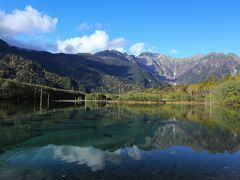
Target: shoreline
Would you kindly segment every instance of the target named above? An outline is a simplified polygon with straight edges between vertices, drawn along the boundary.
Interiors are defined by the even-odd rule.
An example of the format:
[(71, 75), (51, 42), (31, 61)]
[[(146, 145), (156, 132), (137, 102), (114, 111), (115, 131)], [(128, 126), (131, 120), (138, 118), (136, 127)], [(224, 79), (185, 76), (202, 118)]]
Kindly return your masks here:
[(180, 101), (173, 102), (171, 101), (125, 101), (109, 100), (55, 100), (52, 102), (67, 103), (73, 103), (90, 102), (100, 102), (111, 103), (128, 104), (177, 104), (182, 105), (180, 104), (185, 105), (210, 105), (210, 102), (200, 102), (190, 101), (192, 102)]

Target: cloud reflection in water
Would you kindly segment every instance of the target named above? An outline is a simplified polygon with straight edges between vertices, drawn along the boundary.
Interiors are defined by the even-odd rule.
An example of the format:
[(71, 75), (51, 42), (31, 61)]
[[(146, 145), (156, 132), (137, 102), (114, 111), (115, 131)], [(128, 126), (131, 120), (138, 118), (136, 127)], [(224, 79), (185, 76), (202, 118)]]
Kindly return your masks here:
[(91, 147), (87, 147), (67, 146), (53, 146), (52, 144), (53, 158), (56, 159), (69, 163), (76, 163), (80, 165), (85, 165), (91, 168), (92, 171), (102, 170), (105, 166), (107, 162), (109, 162), (113, 164), (120, 164), (125, 159), (123, 154), (125, 154), (129, 157), (136, 160), (140, 160), (141, 158), (141, 153), (137, 146), (132, 146), (134, 147), (130, 148), (119, 149), (113, 152), (105, 151)]

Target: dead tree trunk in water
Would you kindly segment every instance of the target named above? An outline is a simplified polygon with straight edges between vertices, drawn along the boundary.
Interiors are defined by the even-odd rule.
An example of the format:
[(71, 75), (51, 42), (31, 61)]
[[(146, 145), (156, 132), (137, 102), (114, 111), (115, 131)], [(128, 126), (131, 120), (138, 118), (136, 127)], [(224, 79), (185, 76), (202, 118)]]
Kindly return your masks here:
[(42, 109), (42, 100), (43, 92), (41, 87), (40, 94), (40, 112)]
[(48, 92), (48, 97), (47, 106), (49, 109), (49, 103), (50, 99), (49, 94)]

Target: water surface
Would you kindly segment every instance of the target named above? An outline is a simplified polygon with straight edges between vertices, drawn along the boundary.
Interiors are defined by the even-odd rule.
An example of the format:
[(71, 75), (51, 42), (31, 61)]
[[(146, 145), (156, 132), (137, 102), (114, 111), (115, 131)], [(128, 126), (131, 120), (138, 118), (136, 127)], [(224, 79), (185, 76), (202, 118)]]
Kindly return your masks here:
[(115, 104), (109, 105), (90, 103), (92, 104), (75, 105), (51, 104), (50, 108), (39, 111), (38, 106), (28, 102), (20, 104), (5, 102), (0, 104), (0, 179), (79, 179), (240, 179), (240, 115), (238, 109), (229, 109), (217, 107), (203, 106), (173, 105), (119, 105)]

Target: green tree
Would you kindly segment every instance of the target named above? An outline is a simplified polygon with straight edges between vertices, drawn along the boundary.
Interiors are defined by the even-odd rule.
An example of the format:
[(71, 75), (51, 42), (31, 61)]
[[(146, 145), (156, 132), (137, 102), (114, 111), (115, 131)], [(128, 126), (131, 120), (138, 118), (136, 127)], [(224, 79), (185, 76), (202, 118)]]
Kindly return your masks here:
[(215, 90), (213, 94), (214, 99), (218, 104), (222, 104), (232, 106), (240, 106), (240, 81), (236, 81), (232, 80), (233, 81), (229, 81), (219, 84)]

